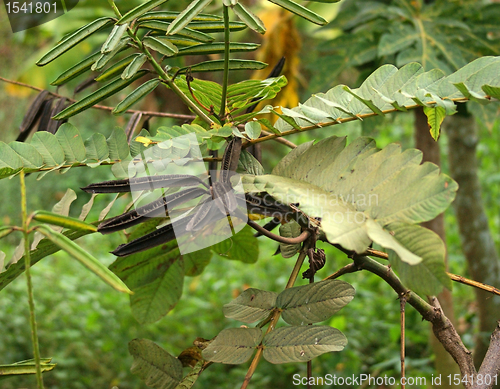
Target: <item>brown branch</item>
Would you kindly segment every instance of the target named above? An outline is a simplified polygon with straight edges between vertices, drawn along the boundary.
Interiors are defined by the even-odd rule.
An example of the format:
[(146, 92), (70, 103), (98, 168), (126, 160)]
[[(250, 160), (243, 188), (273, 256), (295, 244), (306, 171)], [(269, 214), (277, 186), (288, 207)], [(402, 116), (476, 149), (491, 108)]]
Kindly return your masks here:
[[(416, 294), (405, 287), (390, 268), (372, 259), (365, 256), (354, 255), (354, 262), (358, 268), (366, 270), (377, 275), (390, 285), (397, 294), (407, 296), (407, 302), (415, 308), (422, 316), (426, 320), (431, 322), (434, 334), (444, 347), (457, 363), (463, 376), (476, 376), (476, 371), (470, 351), (464, 346), (460, 337), (452, 324), (442, 311), (436, 297), (430, 297), (431, 305), (425, 301)], [(467, 389), (472, 388), (471, 382), (465, 384)]]
[[(500, 321), (498, 321), (496, 328), (492, 334), (490, 339), (490, 343), (486, 354), (484, 358), (478, 373), (478, 376), (481, 376), (483, 380), (483, 385), (476, 384), (473, 389), (488, 389), (500, 380), (500, 357), (499, 359), (500, 351)], [(489, 378), (491, 383), (490, 385), (486, 385), (487, 378)]]
[[(128, 109), (122, 113), (131, 114), (140, 113), (144, 116), (155, 117), (163, 117), (176, 119), (181, 120), (194, 120), (197, 116), (192, 115), (169, 113), (158, 112), (154, 111), (147, 111)], [(0, 76), (0, 81), (27, 88), (40, 92), (45, 89), (17, 81), (12, 80), (4, 78)], [(273, 139), (273, 140), (286, 146), (292, 149), (297, 147), (294, 143), (281, 137), (278, 137)], [(114, 107), (106, 106), (97, 104), (91, 107), (91, 108), (108, 111), (110, 112), (113, 111)], [(79, 101), (50, 91), (48, 93), (52, 96), (59, 98), (65, 98), (69, 101), (73, 103)], [(265, 136), (271, 135), (272, 133), (263, 130), (261, 134)]]
[[(168, 113), (157, 112), (151, 111), (145, 111), (135, 110), (130, 109), (123, 112), (126, 113), (133, 114), (139, 112), (146, 116), (159, 117), (165, 117), (183, 120), (194, 120), (196, 116), (191, 115)], [(16, 85), (34, 90), (40, 92), (45, 89), (17, 81), (7, 79), (0, 76), (0, 80), (11, 84)], [(91, 107), (92, 108), (102, 110), (111, 111), (115, 108), (109, 106), (99, 105), (97, 104)], [(73, 103), (79, 101), (50, 91), (49, 92), (50, 95), (59, 98), (66, 98)]]
[(288, 238), (277, 235), (269, 231), (262, 227), (258, 224), (250, 219), (248, 219), (247, 224), (263, 235), (278, 242), (288, 244), (299, 244), (303, 242), (309, 238), (310, 232), (306, 230), (301, 233), (298, 237), (292, 238)]
[[(453, 274), (453, 273), (446, 272), (446, 273), (452, 281), (458, 282), (463, 284), (487, 291), (494, 294), (500, 295), (500, 290), (497, 288), (483, 283), (468, 279), (462, 276)], [(383, 259), (388, 259), (388, 254), (380, 251), (369, 248), (365, 253), (359, 254), (362, 255), (371, 256)], [(340, 245), (332, 245), (347, 254), (348, 256), (352, 257), (355, 253), (351, 251), (343, 249)]]

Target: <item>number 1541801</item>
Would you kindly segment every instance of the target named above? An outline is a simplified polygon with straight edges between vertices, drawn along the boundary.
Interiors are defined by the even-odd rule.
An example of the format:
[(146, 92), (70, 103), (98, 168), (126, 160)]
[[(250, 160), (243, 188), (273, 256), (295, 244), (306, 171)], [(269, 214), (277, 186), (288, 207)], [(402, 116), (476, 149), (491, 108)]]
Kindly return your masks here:
[(57, 2), (52, 3), (44, 2), (6, 2), (5, 4), (7, 9), (7, 13), (10, 14), (28, 13), (33, 14), (33, 13), (42, 14), (42, 13), (47, 14), (52, 12), (57, 13)]

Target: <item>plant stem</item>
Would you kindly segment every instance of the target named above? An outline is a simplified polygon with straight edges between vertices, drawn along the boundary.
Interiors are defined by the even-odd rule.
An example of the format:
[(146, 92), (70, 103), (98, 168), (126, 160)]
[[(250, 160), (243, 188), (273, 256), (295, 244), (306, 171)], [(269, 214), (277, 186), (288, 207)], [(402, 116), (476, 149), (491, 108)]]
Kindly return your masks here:
[(115, 14), (118, 18), (121, 18), (122, 15), (121, 14), (113, 0), (108, 0), (108, 2), (113, 10)]
[(43, 389), (43, 380), (41, 368), (40, 355), (38, 340), (36, 320), (34, 299), (33, 294), (33, 289), (30, 271), (31, 260), (30, 255), (30, 247), (29, 234), (28, 230), (29, 226), (27, 211), (26, 190), (24, 169), (20, 173), (21, 197), (22, 223), (24, 238), (25, 253), (24, 257), (26, 278), (27, 282), (28, 299), (30, 314), (30, 322), (36, 370), (37, 389)]
[(172, 80), (157, 61), (146, 47), (142, 43), (133, 30), (129, 26), (128, 30), (128, 34), (137, 45), (140, 50), (145, 54), (149, 61), (156, 71), (160, 77), (168, 86), (171, 89), (178, 95), (185, 104), (189, 107), (203, 120), (210, 125), (214, 123), (212, 119), (209, 117), (194, 103), (184, 93)]
[[(291, 288), (294, 284), (297, 278), (307, 253), (308, 243), (306, 242), (303, 247), (300, 253), (290, 276), (285, 289)], [(257, 352), (253, 359), (251, 364), (244, 379), (241, 389), (246, 389), (253, 375), (262, 356), (263, 350), (262, 343), (257, 350)], [(273, 312), (270, 320), (270, 324), (264, 336), (273, 330), (278, 321), (281, 314), (281, 310), (277, 309)]]
[(221, 105), (220, 107), (219, 118), (224, 118), (226, 111), (226, 105), (227, 91), (229, 79), (229, 67), (230, 45), (230, 41), (229, 18), (229, 7), (224, 5), (223, 7), (224, 27), (224, 37), (225, 41), (224, 52), (224, 71), (222, 89)]

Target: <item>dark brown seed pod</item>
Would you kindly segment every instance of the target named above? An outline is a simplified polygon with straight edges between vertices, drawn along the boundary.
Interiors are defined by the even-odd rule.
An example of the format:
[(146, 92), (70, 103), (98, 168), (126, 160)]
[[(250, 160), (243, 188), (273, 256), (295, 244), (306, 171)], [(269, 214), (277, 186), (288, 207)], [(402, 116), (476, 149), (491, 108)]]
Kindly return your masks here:
[(50, 93), (46, 90), (42, 90), (37, 96), (33, 102), (28, 109), (26, 113), (20, 126), (20, 134), (16, 140), (21, 142), (25, 140), (29, 135), (34, 126), (41, 115), (43, 110), (43, 105)]
[[(70, 105), (70, 103), (66, 97), (61, 97), (57, 102), (53, 108), (51, 112), (51, 118), (53, 117)], [(51, 119), (48, 124), (47, 131), (53, 134), (55, 134), (57, 130), (63, 123), (67, 121), (68, 120), (57, 120)]]
[(127, 136), (127, 140), (129, 144), (130, 144), (136, 131), (136, 129), (139, 124), (141, 119), (142, 119), (142, 112), (137, 112), (133, 114), (129, 120), (125, 129), (125, 132)]
[(51, 119), (52, 115), (51, 115), (54, 98), (50, 97), (44, 101), (44, 102), (41, 109), (41, 115), (37, 129), (37, 131), (48, 131), (48, 129)]
[(97, 83), (97, 81), (95, 79), (95, 75), (93, 75), (86, 79), (76, 86), (73, 92), (74, 94), (75, 95), (80, 92), (86, 89), (92, 85)]
[(156, 200), (146, 205), (142, 206), (123, 214), (104, 221), (98, 226), (98, 231), (104, 234), (110, 233), (128, 228), (143, 222), (148, 218), (157, 217), (163, 217), (167, 216), (169, 211), (175, 207), (188, 201), (208, 193), (205, 189), (199, 188), (190, 188), (171, 194), (172, 195), (163, 196)]
[(132, 191), (151, 190), (170, 187), (196, 186), (199, 184), (207, 185), (203, 180), (196, 176), (188, 175), (172, 174), (174, 175), (168, 175), (150, 176), (137, 178), (118, 180), (106, 181), (89, 185), (80, 189), (88, 193), (123, 193)]
[(221, 176), (220, 181), (224, 183), (229, 183), (230, 178), (232, 174), (229, 172), (234, 172), (237, 168), (242, 146), (242, 140), (238, 137), (234, 137), (228, 144), (224, 153), (222, 160), (221, 172)]

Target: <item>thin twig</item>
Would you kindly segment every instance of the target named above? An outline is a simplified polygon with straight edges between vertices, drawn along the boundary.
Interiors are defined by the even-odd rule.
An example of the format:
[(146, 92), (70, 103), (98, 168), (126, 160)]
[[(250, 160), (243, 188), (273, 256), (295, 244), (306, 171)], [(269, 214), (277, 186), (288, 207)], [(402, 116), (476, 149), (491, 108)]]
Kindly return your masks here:
[(310, 237), (310, 232), (306, 230), (301, 233), (298, 237), (292, 238), (288, 238), (277, 235), (267, 230), (252, 220), (248, 219), (247, 224), (254, 229), (269, 238), (281, 243), (290, 244), (298, 244), (303, 242)]
[(406, 298), (406, 294), (400, 294), (400, 314), (401, 336), (400, 346), (401, 370), (401, 389), (405, 389), (405, 312)]
[(224, 118), (226, 114), (226, 102), (228, 86), (229, 78), (230, 40), (229, 17), (229, 7), (223, 4), (224, 30), (224, 68), (222, 88), (220, 109), (218, 117)]
[(30, 315), (30, 322), (33, 348), (34, 352), (37, 385), (38, 389), (44, 389), (43, 381), (37, 330), (35, 307), (32, 282), (30, 270), (31, 262), (30, 252), (29, 227), (29, 222), (27, 212), (26, 187), (25, 180), (25, 175), (23, 170), (21, 170), (20, 175), (21, 198), (22, 223), (24, 236), (24, 252), (25, 270), (27, 285), (28, 299)]
[[(483, 283), (468, 279), (462, 276), (447, 272), (446, 273), (451, 280), (457, 282), (483, 290), (500, 296), (500, 289)], [(366, 252), (360, 255), (372, 256), (383, 259), (388, 259), (388, 254), (380, 251), (369, 248)], [(342, 248), (338, 245), (333, 245), (337, 248), (344, 252), (350, 256), (354, 255), (354, 252), (349, 251)]]
[[(123, 112), (126, 113), (132, 114), (140, 112), (144, 115), (156, 117), (164, 117), (183, 120), (194, 120), (196, 116), (191, 115), (168, 113), (159, 112), (151, 111), (145, 111), (129, 109)], [(44, 89), (35, 86), (12, 80), (4, 78), (0, 76), (0, 81), (27, 88), (40, 92), (44, 90)], [(65, 98), (69, 101), (73, 103), (79, 101), (50, 91), (48, 93), (52, 96), (59, 98)], [(102, 110), (113, 111), (114, 107), (106, 106), (97, 104), (91, 107), (92, 108)]]

